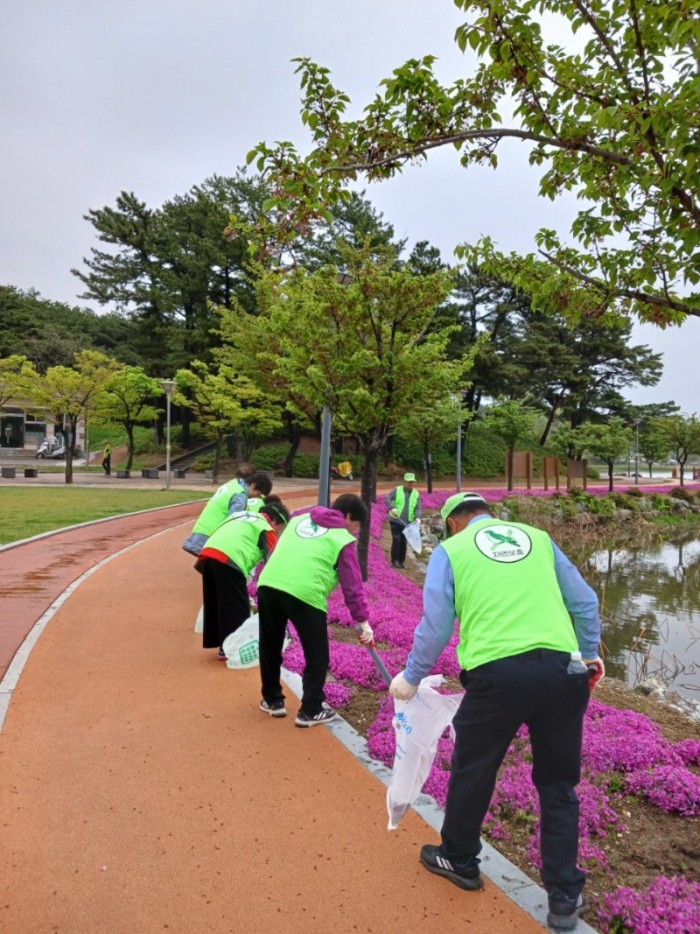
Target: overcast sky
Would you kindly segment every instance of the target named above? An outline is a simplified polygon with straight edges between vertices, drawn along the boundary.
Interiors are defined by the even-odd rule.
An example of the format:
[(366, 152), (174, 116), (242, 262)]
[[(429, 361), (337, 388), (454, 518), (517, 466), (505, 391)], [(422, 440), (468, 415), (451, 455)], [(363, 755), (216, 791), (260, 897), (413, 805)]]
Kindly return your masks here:
[[(299, 88), (291, 58), (306, 55), (330, 68), (336, 85), (349, 93), (356, 109), (369, 102), (381, 79), (411, 56), (438, 55), (438, 75), (447, 82), (472, 72), (473, 58), (460, 53), (452, 39), (462, 18), (451, 0), (354, 0), (344, 4), (323, 0), (1, 0), (0, 19), (3, 50), (0, 65), (0, 283), (38, 291), (46, 298), (79, 305), (80, 282), (70, 273), (97, 243), (91, 225), (82, 218), (89, 209), (112, 205), (120, 190), (132, 191), (153, 208), (214, 174), (231, 175), (258, 141), (292, 140), (305, 152), (308, 142), (299, 118)], [(525, 144), (513, 143), (499, 150), (499, 170), (460, 169), (454, 151), (436, 152), (425, 166), (408, 169), (402, 177), (369, 187), (367, 195), (409, 245), (426, 238), (451, 262), (454, 246), (489, 233), (503, 250), (532, 251), (534, 231), (546, 225), (566, 232), (574, 212), (572, 201), (552, 203), (537, 198), (537, 174), (528, 167)], [(697, 365), (700, 324), (695, 318), (679, 329), (635, 328), (634, 339), (664, 353), (665, 375), (657, 388), (627, 394), (635, 403), (674, 400), (688, 413), (699, 411)]]

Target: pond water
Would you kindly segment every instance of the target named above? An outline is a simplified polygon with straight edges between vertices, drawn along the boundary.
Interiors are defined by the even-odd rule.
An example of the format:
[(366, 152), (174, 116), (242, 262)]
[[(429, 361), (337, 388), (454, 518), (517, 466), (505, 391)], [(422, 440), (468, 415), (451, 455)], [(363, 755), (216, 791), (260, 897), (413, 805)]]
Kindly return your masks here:
[(675, 540), (638, 550), (631, 548), (597, 552), (587, 560), (586, 577), (599, 594), (603, 610), (603, 634), (606, 668), (609, 673), (633, 686), (650, 677), (660, 680), (670, 689), (696, 702), (700, 701), (700, 531), (695, 531)]

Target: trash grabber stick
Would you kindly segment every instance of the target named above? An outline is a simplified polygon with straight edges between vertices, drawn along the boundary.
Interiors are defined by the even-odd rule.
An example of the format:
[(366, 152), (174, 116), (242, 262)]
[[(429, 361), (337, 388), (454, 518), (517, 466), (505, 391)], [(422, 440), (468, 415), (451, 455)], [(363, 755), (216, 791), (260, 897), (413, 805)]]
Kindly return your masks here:
[(374, 647), (373, 641), (367, 645), (368, 650), (379, 672), (387, 686), (391, 684), (392, 678)]

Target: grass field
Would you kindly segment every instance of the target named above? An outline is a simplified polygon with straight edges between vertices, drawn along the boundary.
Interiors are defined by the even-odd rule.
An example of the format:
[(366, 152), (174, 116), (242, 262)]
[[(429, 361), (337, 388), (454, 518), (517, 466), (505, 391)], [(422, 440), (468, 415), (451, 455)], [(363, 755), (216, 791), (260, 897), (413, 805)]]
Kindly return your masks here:
[(0, 489), (0, 544), (4, 544), (33, 536), (48, 531), (96, 519), (210, 497), (209, 493), (200, 493), (190, 490), (153, 491), (132, 489), (116, 490), (76, 488), (44, 488), (26, 489), (15, 487)]

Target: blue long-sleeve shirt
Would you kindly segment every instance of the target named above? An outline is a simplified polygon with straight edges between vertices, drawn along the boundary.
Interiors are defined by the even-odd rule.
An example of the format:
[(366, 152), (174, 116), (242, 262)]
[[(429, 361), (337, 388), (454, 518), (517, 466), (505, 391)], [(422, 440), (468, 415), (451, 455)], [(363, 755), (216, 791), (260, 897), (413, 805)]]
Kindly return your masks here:
[[(456, 614), (454, 577), (448, 555), (439, 545), (432, 554), (428, 564), (423, 595), (423, 613), (421, 621), (415, 631), (413, 646), (408, 658), (404, 676), (409, 684), (416, 685), (429, 674), (453, 633)], [(601, 632), (597, 594), (584, 580), (578, 570), (552, 541), (555, 559), (555, 572), (565, 606), (574, 619), (574, 627), (580, 651), (584, 659), (597, 658)], [(491, 520), (492, 516), (480, 515), (473, 518), (469, 524), (483, 520)]]

